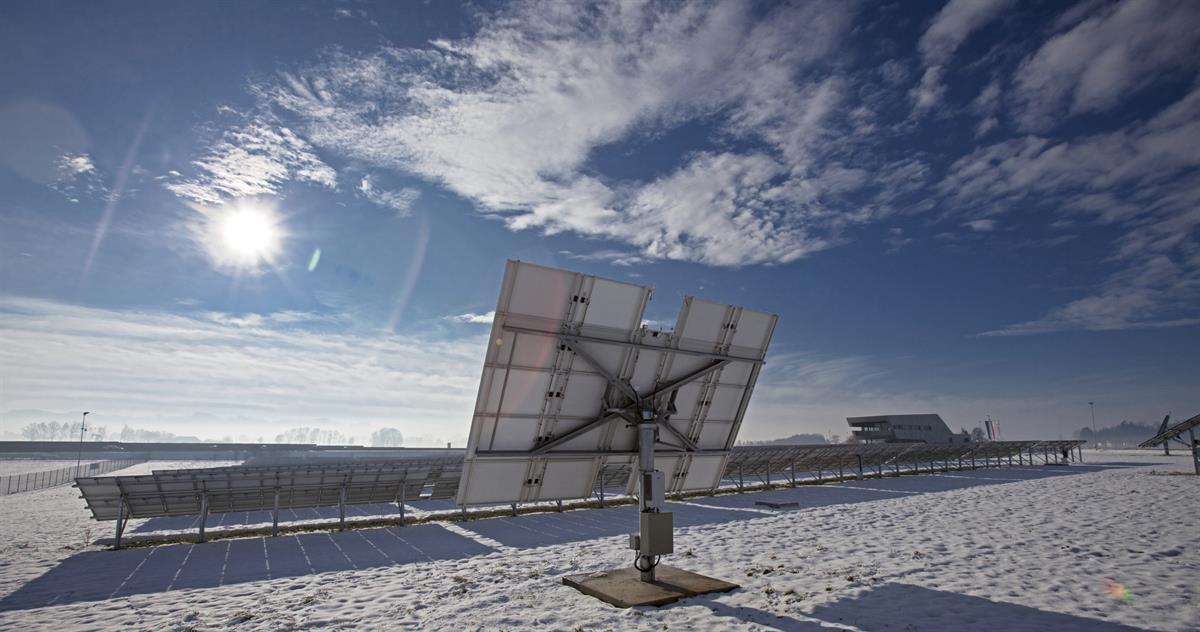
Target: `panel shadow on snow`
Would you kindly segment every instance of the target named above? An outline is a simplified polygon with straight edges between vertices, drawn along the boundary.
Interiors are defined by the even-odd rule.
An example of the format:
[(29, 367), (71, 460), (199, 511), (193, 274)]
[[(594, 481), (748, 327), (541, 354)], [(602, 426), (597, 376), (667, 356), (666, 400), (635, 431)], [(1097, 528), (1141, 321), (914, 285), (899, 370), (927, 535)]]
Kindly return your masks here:
[[(637, 531), (638, 527), (637, 507), (630, 505), (620, 507), (527, 514), (516, 517), (501, 517), (460, 523), (461, 527), (515, 548), (532, 548), (623, 535)], [(668, 502), (665, 509), (673, 513), (676, 528), (729, 522), (754, 517), (745, 512)]]
[(223, 540), (201, 544), (183, 544), (112, 551), (90, 551), (73, 556), (0, 601), (0, 612), (191, 588), (207, 588), (238, 583), (314, 574), (452, 559), (461, 559), (492, 552), (491, 548), (452, 532), (439, 525), (415, 525), (406, 527), (380, 528), (256, 538)]
[(1035, 608), (900, 583), (888, 583), (871, 589), (856, 596), (817, 606), (809, 616), (831, 623), (847, 625), (870, 631), (896, 629), (897, 621), (904, 622), (905, 628), (926, 632), (959, 632), (963, 630), (995, 630), (1039, 632), (1047, 630), (1058, 632), (1144, 632), (1142, 628), (1096, 619), (1046, 611)]
[[(826, 484), (690, 498), (684, 503), (668, 502), (666, 510), (674, 512), (675, 528), (724, 523), (761, 517), (761, 513), (745, 510), (764, 510), (757, 502), (798, 502), (800, 510), (829, 506), (873, 501), (980, 486), (1090, 472), (1097, 469), (1064, 467), (1060, 469), (996, 469), (956, 472), (951, 475), (921, 475)], [(501, 517), (463, 522), (461, 527), (514, 548), (532, 548), (623, 535), (637, 530), (636, 506), (625, 505), (609, 508), (526, 514), (516, 517)]]
[[(206, 523), (206, 528), (215, 530), (223, 528), (270, 525), (272, 521), (272, 515), (270, 511), (210, 513)], [(148, 519), (129, 530), (134, 533), (140, 533), (197, 529), (199, 525), (199, 515), (158, 517)], [(308, 523), (324, 521), (335, 521), (339, 519), (339, 510), (336, 505), (326, 507), (291, 509), (280, 509), (279, 516), (280, 524), (297, 523)], [(363, 518), (394, 517), (398, 516), (398, 506), (390, 503), (374, 503), (376, 504), (347, 505), (345, 509), (347, 520)], [(418, 508), (415, 503), (409, 505)]]

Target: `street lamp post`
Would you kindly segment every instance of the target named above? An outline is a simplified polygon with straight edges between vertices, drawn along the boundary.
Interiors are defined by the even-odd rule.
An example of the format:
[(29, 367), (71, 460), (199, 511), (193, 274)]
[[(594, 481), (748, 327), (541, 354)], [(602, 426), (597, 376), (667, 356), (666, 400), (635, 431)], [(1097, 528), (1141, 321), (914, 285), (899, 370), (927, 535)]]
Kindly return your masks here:
[(1095, 421), (1094, 402), (1088, 402), (1090, 408), (1094, 441), (1096, 440), (1095, 449), (1099, 450), (1099, 443), (1097, 435), (1097, 431)]
[(83, 444), (84, 434), (86, 430), (86, 416), (91, 413), (86, 411), (82, 413), (81, 428), (79, 448), (77, 454), (76, 475), (78, 475), (81, 462), (82, 444)]

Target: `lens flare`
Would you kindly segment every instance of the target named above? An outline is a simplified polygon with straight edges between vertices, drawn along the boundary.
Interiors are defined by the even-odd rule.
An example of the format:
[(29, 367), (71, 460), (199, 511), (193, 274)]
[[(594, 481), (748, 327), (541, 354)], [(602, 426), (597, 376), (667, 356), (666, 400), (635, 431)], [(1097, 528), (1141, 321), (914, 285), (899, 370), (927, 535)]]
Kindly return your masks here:
[(1111, 598), (1128, 602), (1133, 600), (1133, 594), (1129, 589), (1120, 583), (1113, 580), (1106, 580), (1104, 583), (1104, 592)]

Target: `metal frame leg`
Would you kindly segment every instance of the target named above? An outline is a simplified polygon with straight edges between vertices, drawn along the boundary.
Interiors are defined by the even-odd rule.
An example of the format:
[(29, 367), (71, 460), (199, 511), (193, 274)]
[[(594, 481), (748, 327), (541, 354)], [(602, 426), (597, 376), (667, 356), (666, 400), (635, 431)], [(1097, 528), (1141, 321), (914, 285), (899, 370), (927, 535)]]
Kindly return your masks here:
[(114, 549), (120, 549), (121, 545), (123, 532), (127, 522), (126, 502), (123, 496), (119, 499), (118, 517), (115, 532), (115, 542)]
[(201, 497), (201, 508), (198, 538), (198, 542), (201, 543), (205, 542), (205, 531), (209, 508), (209, 499), (207, 494), (203, 494)]
[(277, 487), (274, 492), (273, 508), (272, 513), (272, 530), (271, 534), (275, 538), (278, 534), (278, 517), (279, 507), (280, 491)]
[(1189, 434), (1192, 450), (1191, 452), (1193, 460), (1194, 468), (1196, 475), (1200, 475), (1200, 443), (1198, 443), (1195, 434), (1195, 429), (1190, 429)]
[(401, 483), (398, 502), (399, 512), (399, 525), (402, 527), (405, 523), (405, 516), (406, 486)]
[(339, 531), (345, 531), (345, 516), (346, 494), (346, 487), (344, 484), (339, 491), (339, 502), (338, 506), (339, 510)]

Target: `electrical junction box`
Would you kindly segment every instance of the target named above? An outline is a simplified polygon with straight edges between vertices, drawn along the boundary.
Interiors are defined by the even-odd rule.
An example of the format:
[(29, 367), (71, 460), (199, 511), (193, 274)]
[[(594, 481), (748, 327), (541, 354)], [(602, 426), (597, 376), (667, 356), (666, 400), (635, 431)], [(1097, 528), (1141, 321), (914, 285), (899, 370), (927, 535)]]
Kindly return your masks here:
[(645, 556), (655, 556), (673, 553), (673, 514), (669, 512), (646, 512), (640, 514), (641, 519), (640, 530), (641, 535), (640, 542), (640, 555)]
[[(642, 495), (648, 497), (650, 506), (657, 508), (661, 508), (665, 502), (665, 474), (661, 471), (656, 470), (642, 475)], [(646, 489), (650, 489), (648, 494)]]

